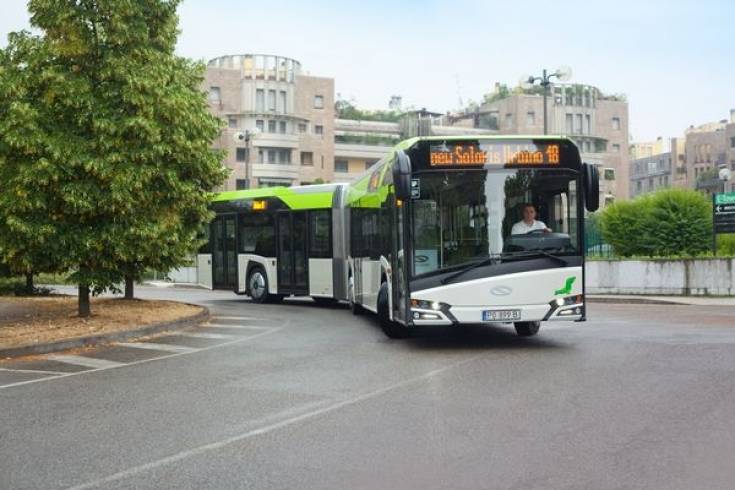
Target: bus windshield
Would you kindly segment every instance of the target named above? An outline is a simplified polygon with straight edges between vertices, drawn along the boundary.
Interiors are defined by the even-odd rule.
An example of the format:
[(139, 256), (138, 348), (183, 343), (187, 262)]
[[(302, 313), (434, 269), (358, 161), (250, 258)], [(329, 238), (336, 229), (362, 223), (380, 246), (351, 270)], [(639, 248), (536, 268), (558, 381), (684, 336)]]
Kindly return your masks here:
[(531, 252), (559, 255), (578, 255), (580, 250), (578, 226), (579, 175), (571, 169), (489, 169), (461, 171), (433, 171), (414, 174), (412, 186), (417, 192), (412, 201), (413, 276), (421, 275), (495, 257), (528, 260), (539, 256)]

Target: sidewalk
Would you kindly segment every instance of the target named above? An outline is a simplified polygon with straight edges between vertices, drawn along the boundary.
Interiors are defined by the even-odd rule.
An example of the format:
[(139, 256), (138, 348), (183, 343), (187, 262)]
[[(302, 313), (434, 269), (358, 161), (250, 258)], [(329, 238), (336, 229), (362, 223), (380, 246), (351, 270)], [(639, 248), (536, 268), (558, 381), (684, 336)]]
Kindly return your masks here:
[(660, 296), (638, 295), (589, 294), (585, 296), (589, 302), (594, 303), (644, 304), (663, 304), (682, 305), (705, 306), (730, 306), (735, 307), (735, 297), (727, 296)]

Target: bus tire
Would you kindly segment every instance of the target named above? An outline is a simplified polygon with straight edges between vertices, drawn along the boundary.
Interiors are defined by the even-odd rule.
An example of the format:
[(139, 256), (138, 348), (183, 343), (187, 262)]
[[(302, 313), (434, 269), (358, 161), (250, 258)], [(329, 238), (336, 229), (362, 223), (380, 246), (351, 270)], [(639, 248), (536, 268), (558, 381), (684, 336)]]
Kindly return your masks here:
[(247, 281), (248, 291), (252, 301), (260, 304), (265, 303), (271, 300), (271, 296), (268, 292), (268, 279), (265, 271), (262, 267), (258, 266), (252, 268), (249, 273)]
[(389, 303), (388, 284), (383, 282), (379, 291), (377, 308), (378, 312), (378, 317), (381, 328), (387, 337), (394, 339), (408, 337), (410, 333), (409, 329), (405, 326), (391, 320), (389, 313)]
[(538, 333), (540, 326), (540, 321), (530, 321), (528, 322), (516, 322), (514, 324), (517, 335), (523, 337), (528, 337), (536, 335)]

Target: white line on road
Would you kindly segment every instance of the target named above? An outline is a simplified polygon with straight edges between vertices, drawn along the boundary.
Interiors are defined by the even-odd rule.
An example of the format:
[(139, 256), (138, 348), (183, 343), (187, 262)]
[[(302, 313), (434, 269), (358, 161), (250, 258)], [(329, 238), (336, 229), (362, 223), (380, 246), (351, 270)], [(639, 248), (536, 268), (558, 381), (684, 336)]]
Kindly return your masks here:
[(65, 363), (70, 364), (78, 365), (95, 369), (117, 367), (123, 365), (123, 363), (107, 360), (75, 355), (49, 355), (48, 359)]
[(202, 326), (207, 327), (229, 328), (236, 329), (245, 329), (264, 330), (268, 330), (274, 327), (256, 326), (237, 325), (233, 324), (220, 324), (211, 323)]
[(172, 352), (177, 352), (188, 353), (200, 350), (192, 347), (158, 343), (146, 342), (134, 342), (132, 343), (117, 343), (117, 345), (125, 347), (142, 349), (163, 351)]
[(229, 334), (208, 333), (196, 332), (180, 332), (175, 335), (180, 336), (195, 338), (208, 339), (230, 339), (236, 336)]
[(424, 374), (342, 401), (256, 429), (252, 430), (208, 444), (197, 447), (154, 461), (127, 469), (100, 479), (94, 480), (69, 488), (69, 490), (84, 490), (99, 487), (105, 488), (107, 484), (176, 462), (214, 450), (219, 449), (234, 443), (304, 421), (371, 399), (389, 392), (433, 377), (483, 357), (481, 354), (428, 372)]
[(253, 335), (241, 337), (234, 340), (198, 349), (193, 352), (178, 352), (149, 359), (145, 359), (122, 364), (108, 368), (93, 369), (70, 373), (66, 373), (55, 376), (48, 376), (43, 378), (17, 382), (4, 385), (0, 385), (0, 390), (26, 385), (75, 376), (84, 375), (96, 372), (141, 364), (163, 360), (190, 354), (195, 354), (236, 344), (248, 341), (280, 331), (283, 327), (279, 327), (264, 331)]
[(38, 370), (18, 369), (0, 368), (0, 371), (11, 372), (16, 372), (32, 374), (58, 375), (63, 374), (65, 372), (54, 371)]

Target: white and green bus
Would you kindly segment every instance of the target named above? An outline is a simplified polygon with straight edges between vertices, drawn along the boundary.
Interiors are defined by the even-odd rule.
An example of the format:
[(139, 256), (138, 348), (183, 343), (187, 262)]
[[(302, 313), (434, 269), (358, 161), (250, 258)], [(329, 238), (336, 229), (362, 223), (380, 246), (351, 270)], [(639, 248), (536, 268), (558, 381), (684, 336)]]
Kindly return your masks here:
[[(257, 189), (219, 193), (212, 204), (217, 215), (210, 227), (210, 240), (198, 256), (199, 278), (204, 285), (250, 295), (255, 302), (277, 301), (288, 295), (310, 296), (319, 302), (348, 301), (355, 315), (366, 310), (376, 314), (385, 333), (391, 337), (407, 337), (416, 326), (491, 323), (513, 323), (519, 336), (536, 335), (542, 321), (584, 321), (584, 209), (595, 211), (599, 203), (599, 179), (596, 167), (581, 162), (578, 148), (567, 138), (540, 136), (434, 137), (404, 140), (353, 183)], [(518, 226), (525, 218), (539, 218), (534, 225)]]

